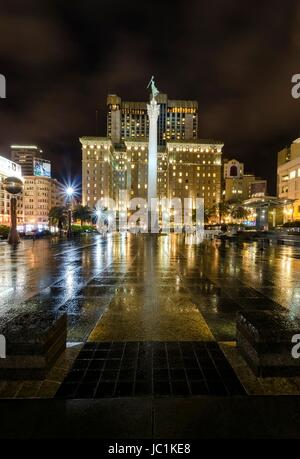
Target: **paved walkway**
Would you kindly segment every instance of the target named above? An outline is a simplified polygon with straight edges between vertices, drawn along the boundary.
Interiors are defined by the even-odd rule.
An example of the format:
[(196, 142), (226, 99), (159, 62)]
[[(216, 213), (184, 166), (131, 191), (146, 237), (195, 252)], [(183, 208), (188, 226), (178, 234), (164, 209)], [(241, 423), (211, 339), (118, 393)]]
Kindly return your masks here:
[[(256, 379), (235, 349), (235, 314), (238, 309), (287, 309), (292, 316), (300, 314), (300, 250), (292, 247), (271, 246), (261, 253), (256, 245), (210, 242), (200, 245), (189, 244), (189, 238), (182, 236), (109, 236), (105, 238), (98, 235), (60, 243), (46, 241), (25, 241), (15, 250), (5, 244), (0, 244), (0, 314), (8, 310), (18, 315), (19, 310), (40, 308), (68, 314), (68, 348), (44, 381), (0, 382), (0, 398), (17, 400), (1, 400), (0, 437), (27, 437), (170, 438), (244, 438), (251, 437), (274, 438), (299, 438), (299, 410), (300, 378)], [(52, 397), (66, 400), (20, 400)], [(294, 397), (279, 397), (290, 394)]]
[[(292, 247), (270, 246), (262, 253), (255, 244), (235, 244), (212, 242), (197, 245), (187, 236), (110, 235), (106, 237), (98, 235), (60, 243), (46, 241), (25, 241), (15, 250), (5, 244), (0, 244), (0, 282), (5, 288), (0, 291), (0, 311), (12, 310), (17, 314), (19, 310), (42, 308), (68, 314), (68, 342), (72, 345), (43, 383), (0, 383), (0, 397), (53, 397), (74, 362), (83, 343), (89, 342), (93, 345), (104, 343), (158, 342), (163, 343), (217, 343), (249, 394), (300, 394), (300, 383), (299, 379), (259, 381), (255, 378), (235, 350), (235, 319), (237, 310), (265, 309), (273, 310), (286, 308), (293, 315), (300, 312), (300, 250)], [(189, 367), (182, 362), (182, 370), (188, 378)], [(207, 358), (206, 363), (199, 371), (209, 371), (209, 363)], [(169, 366), (168, 381), (172, 385), (171, 371), (176, 369)], [(208, 384), (217, 381), (203, 377)], [(152, 367), (157, 371), (165, 368)], [(191, 394), (191, 385), (187, 379)]]
[(234, 398), (199, 397), (187, 399), (144, 399), (70, 400), (65, 402), (59, 400), (1, 401), (0, 438), (36, 438), (103, 439), (112, 439), (107, 443), (114, 444), (116, 439), (132, 439), (132, 445), (139, 439), (179, 439), (185, 443), (193, 439), (251, 438), (282, 439), (290, 438), (300, 439), (300, 397), (240, 397)]
[[(284, 307), (294, 315), (300, 314), (300, 249), (290, 247), (272, 246), (261, 253), (255, 244), (221, 244), (217, 242), (189, 246), (183, 236), (111, 236), (104, 238), (100, 236), (86, 236), (76, 241), (51, 242), (47, 240), (23, 242), (16, 250), (4, 243), (0, 243), (0, 313), (23, 304), (43, 305), (55, 310), (62, 306), (70, 315), (70, 341), (84, 341), (95, 324), (96, 310), (107, 311), (91, 337), (98, 340), (127, 339), (155, 339), (212, 340), (212, 334), (217, 341), (231, 341), (235, 336), (235, 314), (238, 309), (269, 308)], [(75, 332), (76, 316), (81, 316), (83, 329)]]

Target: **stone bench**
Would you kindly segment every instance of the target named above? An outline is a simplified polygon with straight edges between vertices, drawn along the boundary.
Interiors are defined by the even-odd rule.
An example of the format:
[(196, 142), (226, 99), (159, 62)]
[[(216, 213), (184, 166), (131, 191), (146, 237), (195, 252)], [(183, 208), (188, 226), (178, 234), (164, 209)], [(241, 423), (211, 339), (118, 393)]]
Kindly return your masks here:
[(11, 379), (16, 380), (24, 379), (35, 380), (45, 379), (50, 369), (66, 348), (67, 328), (67, 315), (65, 314), (58, 317), (54, 314), (43, 311), (35, 312), (30, 311), (28, 312), (23, 312), (14, 317), (7, 316), (1, 317), (0, 328), (0, 334), (4, 336), (6, 341), (6, 359), (0, 359), (0, 379), (5, 380)]
[(300, 360), (292, 358), (292, 351), (293, 347), (292, 340), (293, 336), (300, 333), (300, 319), (292, 319), (287, 312), (257, 311), (251, 311), (247, 312), (239, 312), (237, 316), (237, 348), (257, 377), (279, 377), (300, 376)]

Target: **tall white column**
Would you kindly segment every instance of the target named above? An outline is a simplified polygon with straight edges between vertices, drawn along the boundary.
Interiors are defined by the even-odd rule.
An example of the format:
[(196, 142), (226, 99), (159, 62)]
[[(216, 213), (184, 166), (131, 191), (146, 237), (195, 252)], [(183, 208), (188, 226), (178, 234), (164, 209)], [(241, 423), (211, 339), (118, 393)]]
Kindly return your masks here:
[(148, 157), (148, 205), (149, 211), (151, 208), (151, 200), (157, 198), (157, 149), (158, 151), (157, 142), (157, 123), (160, 111), (160, 107), (154, 97), (152, 97), (151, 103), (147, 105), (149, 121), (149, 134)]

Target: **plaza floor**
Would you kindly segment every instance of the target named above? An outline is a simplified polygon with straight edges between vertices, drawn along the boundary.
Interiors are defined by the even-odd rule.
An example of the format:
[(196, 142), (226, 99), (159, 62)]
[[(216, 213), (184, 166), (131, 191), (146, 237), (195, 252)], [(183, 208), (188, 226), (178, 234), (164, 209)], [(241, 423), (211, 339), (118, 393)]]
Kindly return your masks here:
[(300, 395), (300, 378), (256, 378), (238, 353), (235, 346), (235, 320), (237, 310), (286, 310), (293, 316), (300, 316), (300, 250), (296, 248), (272, 245), (261, 252), (256, 244), (240, 244), (211, 241), (196, 245), (192, 237), (180, 235), (159, 236), (137, 235), (95, 235), (71, 241), (24, 241), (16, 250), (4, 243), (0, 244), (0, 314), (10, 311), (12, 315), (22, 310), (49, 310), (68, 314), (68, 348), (44, 381), (0, 381), (0, 399), (22, 399), (53, 398), (67, 400), (69, 404), (73, 400), (138, 398), (176, 400), (206, 396), (229, 398), (268, 395)]

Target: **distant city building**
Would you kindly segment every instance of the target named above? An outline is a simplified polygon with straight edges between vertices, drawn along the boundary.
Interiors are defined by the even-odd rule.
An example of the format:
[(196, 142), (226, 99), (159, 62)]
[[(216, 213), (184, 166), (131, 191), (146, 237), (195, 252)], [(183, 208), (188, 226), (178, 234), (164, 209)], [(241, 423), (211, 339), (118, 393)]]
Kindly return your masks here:
[[(10, 195), (4, 190), (3, 186), (3, 182), (6, 178), (11, 177), (15, 177), (22, 178), (21, 166), (15, 163), (4, 157), (0, 156), (0, 224), (6, 225), (10, 225)], [(20, 224), (23, 220), (23, 212), (22, 201), (18, 197), (17, 210), (17, 220)]]
[(284, 164), (299, 157), (300, 157), (300, 138), (294, 141), (291, 145), (286, 147), (279, 152), (278, 155), (278, 167), (279, 167)]
[(279, 152), (278, 159), (278, 196), (283, 199), (289, 199), (294, 200), (294, 204), (287, 209), (286, 210), (286, 220), (300, 220), (300, 139), (294, 141), (291, 147), (284, 149), (290, 152), (290, 154), (286, 156), (287, 160), (283, 162), (282, 159), (282, 152)]
[[(82, 146), (82, 169), (83, 173), (82, 186), (82, 192), (83, 204), (93, 207), (100, 198), (113, 198), (120, 208), (125, 202), (118, 202), (119, 190), (126, 190), (124, 200), (140, 197), (147, 199), (147, 169), (148, 147), (147, 141), (136, 141), (128, 140), (121, 144), (114, 145), (109, 138), (84, 137), (80, 139)], [(203, 198), (207, 208), (211, 207), (221, 200), (221, 175), (222, 163), (221, 159), (223, 144), (219, 142), (200, 140), (191, 142), (173, 141), (167, 142), (166, 146), (160, 148), (158, 158), (158, 198), (192, 198), (194, 205), (197, 198)]]
[(222, 153), (223, 143), (214, 141), (204, 140), (184, 142), (175, 141), (167, 143), (167, 181), (165, 185), (167, 192), (167, 197), (171, 198), (175, 197), (186, 198), (192, 198), (193, 202), (198, 198), (204, 198), (204, 203), (206, 208), (210, 208), (221, 201), (221, 182), (222, 160)]
[[(149, 122), (147, 112), (147, 102), (131, 102), (123, 101), (118, 95), (109, 95), (107, 98), (107, 137), (117, 144), (127, 140), (135, 140), (140, 141), (147, 140), (149, 133)], [(160, 113), (158, 121), (158, 145), (163, 146), (169, 141), (173, 140), (182, 141), (196, 140), (198, 137), (198, 104), (196, 101), (182, 100), (169, 100), (167, 94), (159, 94), (156, 99), (160, 106)]]
[(266, 195), (267, 189), (267, 181), (256, 177), (253, 175), (244, 173), (244, 164), (234, 159), (233, 160), (224, 162), (224, 188), (223, 193), (224, 201), (243, 201), (255, 196), (262, 196)]
[(15, 177), (22, 178), (24, 185), (23, 193), (18, 197), (17, 206), (17, 221), (19, 230), (26, 231), (33, 229), (41, 229), (48, 228), (49, 224), (48, 214), (51, 208), (56, 206), (60, 206), (64, 204), (62, 192), (62, 185), (56, 180), (46, 176), (38, 175), (22, 176), (22, 169), (21, 165), (0, 156), (0, 224), (6, 225), (10, 225), (10, 196), (3, 188), (2, 183), (5, 178), (10, 177)]
[(49, 220), (48, 216), (51, 208), (64, 205), (64, 201), (62, 191), (62, 185), (56, 180), (48, 177), (30, 176), (26, 176), (24, 179), (24, 189), (22, 195), (23, 223), (25, 230), (36, 229), (44, 229), (49, 227)]
[(32, 145), (25, 146), (17, 145), (11, 145), (11, 157), (12, 161), (13, 161), (21, 166), (23, 176), (34, 176), (32, 175), (51, 177), (51, 163), (43, 158), (43, 152), (38, 146)]
[[(148, 174), (148, 146), (149, 124), (147, 112), (147, 102), (126, 102), (116, 95), (109, 95), (107, 99), (107, 137), (82, 137), (80, 141), (82, 145), (82, 196), (83, 204), (94, 207), (99, 199), (107, 199), (112, 198), (121, 209), (130, 198), (147, 198)], [(206, 208), (211, 207), (221, 201), (222, 142), (206, 140), (198, 140), (198, 105), (197, 101), (181, 100), (169, 100), (166, 94), (158, 94), (157, 101), (160, 105), (160, 113), (158, 121), (158, 180), (157, 187), (159, 199), (168, 198), (192, 198), (194, 204), (197, 198), (204, 198)], [(124, 191), (121, 202), (118, 201), (120, 190)]]

